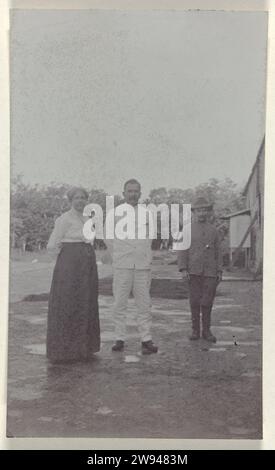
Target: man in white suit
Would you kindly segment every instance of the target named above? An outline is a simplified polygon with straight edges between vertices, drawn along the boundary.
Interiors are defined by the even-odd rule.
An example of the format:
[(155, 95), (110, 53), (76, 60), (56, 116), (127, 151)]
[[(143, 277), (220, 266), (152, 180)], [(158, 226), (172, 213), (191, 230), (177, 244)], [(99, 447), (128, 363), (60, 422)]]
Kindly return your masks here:
[[(152, 340), (151, 331), (151, 303), (150, 294), (151, 270), (152, 254), (151, 245), (152, 241), (149, 237), (149, 221), (150, 213), (145, 208), (139, 207), (138, 202), (141, 196), (141, 185), (137, 180), (132, 179), (125, 182), (123, 196), (126, 201), (114, 210), (121, 215), (115, 217), (115, 229), (118, 223), (122, 221), (126, 214), (133, 214), (134, 238), (127, 236), (123, 239), (116, 237), (112, 240), (106, 238), (105, 240), (112, 258), (113, 270), (114, 317), (116, 341), (112, 348), (113, 351), (121, 351), (125, 348), (126, 330), (126, 319), (128, 299), (132, 290), (135, 299), (137, 310), (137, 320), (141, 343), (142, 354), (148, 354), (157, 353), (158, 349)], [(138, 238), (138, 235), (141, 223), (146, 224), (145, 228), (146, 235), (143, 239)], [(139, 217), (141, 213), (144, 217)]]

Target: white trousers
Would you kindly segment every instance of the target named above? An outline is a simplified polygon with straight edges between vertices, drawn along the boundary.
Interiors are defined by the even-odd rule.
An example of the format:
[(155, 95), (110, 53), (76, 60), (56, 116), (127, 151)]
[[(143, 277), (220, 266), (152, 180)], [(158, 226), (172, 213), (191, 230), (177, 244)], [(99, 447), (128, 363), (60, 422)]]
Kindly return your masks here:
[(137, 309), (137, 322), (138, 330), (140, 335), (141, 341), (146, 341), (151, 340), (151, 301), (150, 297), (151, 271), (150, 269), (133, 269), (115, 268), (113, 275), (114, 314), (115, 330), (116, 340), (120, 340), (124, 341), (126, 337), (126, 317), (128, 301), (129, 296), (132, 290), (134, 296)]

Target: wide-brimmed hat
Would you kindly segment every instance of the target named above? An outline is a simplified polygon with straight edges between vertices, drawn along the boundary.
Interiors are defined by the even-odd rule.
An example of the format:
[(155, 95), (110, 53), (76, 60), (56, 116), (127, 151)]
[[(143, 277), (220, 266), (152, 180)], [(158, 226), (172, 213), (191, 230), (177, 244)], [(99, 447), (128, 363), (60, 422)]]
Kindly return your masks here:
[(212, 203), (205, 198), (203, 197), (198, 197), (191, 206), (191, 210), (200, 209), (204, 208), (210, 210), (213, 208), (213, 203)]

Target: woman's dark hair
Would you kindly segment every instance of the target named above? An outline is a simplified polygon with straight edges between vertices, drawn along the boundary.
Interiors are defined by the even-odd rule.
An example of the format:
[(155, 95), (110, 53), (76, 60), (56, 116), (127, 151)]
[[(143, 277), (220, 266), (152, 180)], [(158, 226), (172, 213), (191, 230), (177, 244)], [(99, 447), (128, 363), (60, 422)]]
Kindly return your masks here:
[(88, 193), (84, 188), (80, 187), (72, 187), (67, 193), (67, 198), (71, 203), (74, 197), (77, 192), (80, 192), (84, 194), (86, 199), (90, 198)]

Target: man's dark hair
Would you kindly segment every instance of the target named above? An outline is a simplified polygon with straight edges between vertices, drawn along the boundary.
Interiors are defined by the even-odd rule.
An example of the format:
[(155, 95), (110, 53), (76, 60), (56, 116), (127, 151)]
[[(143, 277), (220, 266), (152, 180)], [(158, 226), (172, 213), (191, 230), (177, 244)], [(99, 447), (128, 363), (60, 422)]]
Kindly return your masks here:
[(141, 189), (141, 185), (138, 180), (137, 180), (133, 178), (128, 180), (124, 183), (124, 191), (125, 191), (128, 184), (138, 184), (140, 189)]

